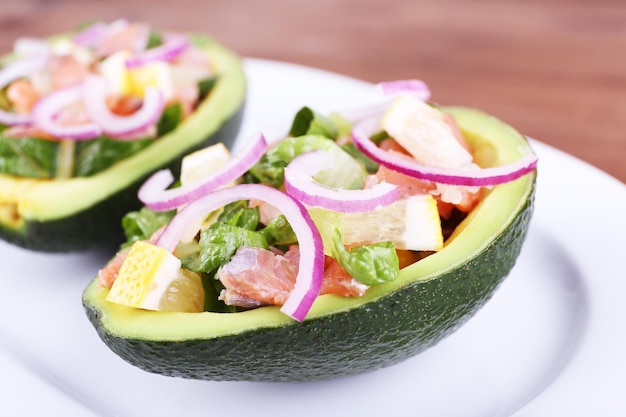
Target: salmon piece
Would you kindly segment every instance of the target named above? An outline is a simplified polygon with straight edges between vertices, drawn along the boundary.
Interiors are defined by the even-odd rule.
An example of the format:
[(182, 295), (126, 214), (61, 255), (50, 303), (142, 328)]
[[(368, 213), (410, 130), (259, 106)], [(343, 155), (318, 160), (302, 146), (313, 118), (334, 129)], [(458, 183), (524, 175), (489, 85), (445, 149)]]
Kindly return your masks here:
[(249, 207), (253, 208), (254, 207), (258, 207), (260, 216), (260, 223), (267, 225), (271, 220), (283, 213), (279, 209), (272, 205), (264, 201), (260, 200), (251, 200), (249, 203)]
[(183, 118), (186, 118), (191, 115), (194, 111), (198, 102), (199, 94), (199, 90), (196, 84), (190, 85), (184, 87), (179, 90), (177, 95), (173, 101), (180, 103), (182, 111)]
[(72, 55), (62, 55), (60, 56), (54, 56), (50, 61), (50, 68), (51, 82), (54, 89), (59, 89), (81, 83), (85, 80), (89, 73), (89, 69), (82, 64)]
[[(298, 270), (299, 256), (299, 250), (297, 246), (293, 246), (282, 255), (270, 250), (259, 248), (241, 247), (228, 263), (219, 270), (218, 277), (225, 287), (219, 298), (227, 304), (247, 308), (252, 308), (264, 305), (283, 305), (293, 288)], [(320, 295), (327, 294), (333, 294), (346, 297), (353, 296), (362, 296), (369, 287), (353, 279), (332, 257), (326, 256), (324, 274)]]
[(98, 44), (96, 53), (100, 56), (108, 56), (120, 51), (127, 51), (134, 52), (143, 50), (147, 44), (150, 31), (150, 27), (146, 23), (130, 23), (108, 33)]
[(6, 137), (19, 138), (34, 138), (50, 140), (58, 140), (56, 138), (44, 131), (37, 127), (33, 125), (15, 125), (5, 129), (1, 134)]
[[(374, 185), (383, 181), (397, 185), (399, 198), (405, 198), (409, 196), (428, 193), (432, 194), (437, 201), (440, 214), (443, 218), (448, 218), (455, 207), (465, 213), (467, 213), (473, 209), (482, 197), (482, 190), (476, 187), (468, 187), (439, 184), (409, 176), (388, 168), (381, 164), (376, 174), (369, 175), (366, 179), (364, 188), (370, 188)], [(380, 147), (391, 152), (395, 152), (409, 156), (408, 152), (401, 147), (394, 139), (385, 139), (380, 143)]]
[(370, 287), (357, 281), (339, 264), (337, 260), (329, 256), (325, 256), (325, 261), (324, 278), (320, 292), (320, 294), (333, 294), (345, 297), (359, 297), (365, 294), (366, 290)]
[(133, 114), (141, 108), (143, 104), (143, 100), (138, 97), (126, 95), (116, 95), (112, 96), (107, 96), (106, 101), (107, 106), (111, 112), (117, 115), (123, 116), (127, 116)]
[(392, 151), (400, 153), (404, 155), (411, 156), (411, 154), (395, 140), (391, 138), (387, 138), (382, 140), (379, 144), (379, 148), (380, 148), (386, 151)]
[(23, 79), (19, 79), (14, 81), (7, 87), (6, 96), (13, 106), (16, 113), (30, 113), (34, 105), (40, 97), (30, 82)]
[(174, 61), (175, 64), (189, 65), (204, 68), (210, 67), (210, 62), (209, 57), (206, 52), (194, 46), (190, 46), (183, 51)]
[(230, 261), (219, 270), (218, 277), (226, 289), (221, 292), (219, 299), (230, 305), (235, 305), (248, 308), (263, 305), (283, 305), (287, 299), (294, 285), (299, 265), (286, 257), (261, 248), (240, 247)]
[[(98, 271), (98, 285), (104, 288), (111, 288), (120, 270), (120, 269), (130, 250), (130, 247), (116, 253), (115, 257), (106, 264), (103, 268)], [(166, 226), (163, 226), (154, 232), (146, 242), (154, 244), (158, 239), (165, 229)]]
[(117, 253), (115, 257), (106, 264), (103, 268), (98, 271), (98, 283), (100, 287), (105, 288), (111, 288), (120, 270), (120, 269), (130, 250), (130, 247), (124, 250)]

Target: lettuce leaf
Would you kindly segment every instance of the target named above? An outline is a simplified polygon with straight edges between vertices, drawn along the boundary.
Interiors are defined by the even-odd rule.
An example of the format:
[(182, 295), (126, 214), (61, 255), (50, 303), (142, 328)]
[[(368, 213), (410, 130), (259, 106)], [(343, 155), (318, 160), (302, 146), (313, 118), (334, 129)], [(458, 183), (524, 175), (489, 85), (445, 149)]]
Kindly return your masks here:
[(0, 134), (0, 173), (8, 174), (17, 176), (35, 178), (52, 178), (56, 175), (57, 165), (57, 157), (59, 150), (59, 142), (29, 137), (17, 138), (7, 137)]
[(348, 251), (344, 247), (339, 229), (336, 226), (333, 231), (333, 256), (344, 269), (356, 280), (366, 285), (373, 285), (395, 280), (399, 274), (399, 260), (393, 244), (389, 242), (370, 244), (352, 248)]
[(118, 161), (129, 157), (145, 148), (151, 144), (154, 139), (148, 138), (130, 141), (122, 141), (103, 136), (92, 140), (84, 141), (77, 141), (76, 146), (74, 165), (74, 176), (79, 177), (84, 177), (93, 175), (106, 169)]
[(122, 248), (130, 246), (137, 240), (145, 240), (149, 238), (161, 227), (169, 223), (176, 213), (176, 210), (161, 212), (155, 212), (146, 207), (144, 207), (138, 211), (133, 211), (126, 214), (122, 220), (122, 226), (127, 239)]
[(182, 107), (180, 103), (175, 103), (166, 107), (163, 112), (157, 124), (157, 136), (160, 137), (174, 130), (181, 122), (183, 118), (183, 114)]
[(339, 131), (338, 127), (332, 119), (315, 112), (308, 107), (303, 107), (295, 116), (290, 129), (289, 135), (293, 137), (308, 135), (320, 135), (334, 140), (338, 137)]
[(183, 267), (196, 272), (203, 272), (212, 273), (223, 264), (228, 263), (240, 246), (257, 247), (268, 249), (268, 245), (264, 236), (260, 233), (223, 222), (216, 222), (200, 233), (199, 252), (184, 257), (181, 261)]
[[(57, 176), (60, 141), (51, 140), (34, 137), (8, 137), (1, 134), (6, 127), (0, 125), (0, 173), (31, 178), (53, 178)], [(85, 177), (94, 175), (108, 168), (117, 162), (127, 158), (143, 150), (153, 142), (155, 138), (149, 137), (131, 141), (117, 140), (104, 135), (94, 139), (82, 141), (77, 141), (75, 146), (72, 176), (77, 177)], [(181, 122), (183, 117), (181, 104), (177, 103), (166, 107), (157, 124), (157, 136), (160, 137), (176, 129)]]
[(229, 204), (224, 207), (222, 213), (218, 216), (217, 221), (226, 223), (249, 230), (256, 230), (260, 220), (260, 213), (258, 207), (249, 208), (247, 201), (241, 200)]
[(284, 215), (281, 214), (270, 221), (267, 226), (258, 232), (264, 235), (269, 245), (274, 246), (285, 246), (292, 245), (297, 243), (297, 238), (292, 228)]
[(361, 189), (367, 173), (364, 167), (355, 160), (331, 139), (320, 135), (304, 135), (306, 136), (290, 137), (283, 140), (266, 152), (254, 166), (249, 170), (247, 178), (248, 182), (259, 182), (268, 184), (276, 188), (282, 187), (284, 180), (284, 168), (298, 155), (314, 150), (326, 150), (334, 156), (336, 161), (336, 169), (332, 169), (317, 175), (316, 180), (327, 186), (348, 189)]

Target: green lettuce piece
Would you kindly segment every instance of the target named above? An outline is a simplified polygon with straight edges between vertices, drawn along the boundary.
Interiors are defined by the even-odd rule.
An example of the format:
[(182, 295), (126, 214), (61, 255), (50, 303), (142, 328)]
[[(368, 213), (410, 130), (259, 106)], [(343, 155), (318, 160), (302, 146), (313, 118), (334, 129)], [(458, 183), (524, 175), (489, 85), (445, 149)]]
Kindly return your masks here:
[(218, 216), (217, 221), (227, 223), (231, 225), (254, 231), (257, 229), (260, 219), (260, 213), (258, 207), (251, 208), (247, 207), (247, 201), (241, 200), (243, 201), (237, 201), (229, 204), (224, 207), (222, 213)]
[(237, 310), (235, 306), (231, 306), (226, 304), (218, 298), (221, 291), (225, 288), (221, 281), (215, 278), (217, 270), (215, 270), (210, 273), (200, 273), (201, 278), (205, 295), (203, 309), (206, 311), (224, 313), (231, 313)]
[(351, 132), (353, 125), (353, 123), (339, 114), (339, 113), (334, 112), (329, 115), (330, 119), (336, 127), (338, 131), (337, 138), (351, 137)]
[(379, 164), (374, 161), (367, 156), (359, 150), (357, 148), (352, 142), (350, 142), (342, 145), (342, 149), (356, 160), (361, 163), (369, 174), (375, 174), (379, 168)]
[(74, 165), (74, 176), (79, 177), (84, 177), (93, 175), (106, 169), (118, 161), (129, 157), (149, 146), (154, 140), (150, 138), (129, 141), (125, 141), (117, 140), (103, 136), (92, 140), (84, 141), (77, 141), (76, 146)]
[(163, 112), (157, 124), (157, 136), (160, 137), (176, 129), (176, 128), (181, 122), (183, 118), (183, 114), (182, 107), (180, 103), (175, 103), (166, 107)]
[(267, 226), (258, 232), (264, 235), (269, 245), (274, 246), (278, 246), (280, 245), (285, 246), (295, 244), (297, 243), (297, 238), (291, 226), (284, 215), (281, 214), (270, 221)]
[(198, 102), (203, 101), (208, 95), (218, 80), (218, 77), (213, 76), (203, 79), (198, 82)]
[(249, 174), (258, 182), (265, 183), (279, 189), (284, 184), (284, 168), (298, 155), (314, 150), (326, 150), (334, 156), (336, 164), (333, 169), (323, 171), (316, 176), (317, 181), (330, 187), (350, 189), (361, 189), (367, 173), (364, 167), (353, 158), (331, 139), (320, 135), (307, 135), (303, 136), (286, 138), (266, 152), (256, 164), (249, 170)]
[(333, 256), (344, 269), (356, 280), (366, 285), (374, 285), (395, 280), (399, 274), (399, 260), (393, 244), (389, 242), (370, 244), (352, 248), (348, 251), (344, 247), (339, 229), (335, 227), (333, 231)]
[(126, 214), (122, 220), (122, 225), (127, 241), (121, 246), (124, 248), (132, 245), (135, 241), (148, 239), (161, 227), (169, 223), (176, 213), (175, 210), (160, 212), (153, 211), (146, 207), (142, 207), (139, 211), (133, 211)]
[(338, 128), (332, 119), (315, 112), (308, 107), (304, 107), (295, 115), (289, 134), (290, 136), (295, 137), (307, 135), (319, 135), (335, 140), (338, 136), (339, 132)]
[(159, 32), (154, 30), (150, 30), (148, 41), (145, 49), (149, 49), (157, 47), (163, 44), (163, 38), (162, 36)]
[(268, 245), (264, 236), (260, 233), (226, 223), (220, 222), (216, 222), (201, 232), (199, 244), (200, 250), (196, 253), (183, 257), (182, 261), (182, 266), (196, 272), (201, 272), (212, 273), (219, 267), (230, 261), (230, 260), (240, 246), (256, 247), (268, 249)]
[[(59, 141), (30, 137), (13, 138), (2, 135), (3, 127), (0, 131), (0, 173), (33, 178), (54, 178), (57, 173), (60, 144)], [(119, 140), (105, 136), (101, 136), (94, 139), (76, 142), (75, 146), (72, 176), (77, 177), (85, 177), (94, 175), (108, 168), (117, 162), (133, 155), (144, 149), (153, 142), (155, 138), (145, 138), (131, 141)], [(157, 132), (159, 137), (176, 129), (183, 119), (181, 104), (177, 104), (166, 107), (157, 124)]]
[(37, 178), (54, 178), (57, 168), (57, 157), (59, 150), (59, 142), (29, 137), (14, 138), (4, 136), (0, 134), (0, 173), (24, 177)]

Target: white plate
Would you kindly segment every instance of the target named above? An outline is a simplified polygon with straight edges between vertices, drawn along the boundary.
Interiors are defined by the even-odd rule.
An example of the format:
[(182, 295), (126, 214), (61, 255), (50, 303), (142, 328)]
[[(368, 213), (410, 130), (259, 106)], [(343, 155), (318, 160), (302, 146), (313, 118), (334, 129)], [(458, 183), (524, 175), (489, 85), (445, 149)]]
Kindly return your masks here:
[[(426, 352), (391, 368), (359, 376), (332, 381), (302, 384), (224, 383), (175, 379), (146, 373), (126, 364), (101, 343), (81, 308), (81, 291), (110, 254), (95, 252), (66, 255), (37, 254), (0, 243), (1, 280), (0, 313), (0, 415), (103, 415), (107, 416), (286, 415), (292, 413), (327, 415), (526, 416), (626, 416), (626, 333), (623, 322), (626, 312), (626, 255), (622, 241), (626, 235), (626, 186), (602, 172), (544, 144), (533, 141), (540, 160), (536, 210), (526, 244), (514, 270), (489, 303), (459, 331)], [(241, 139), (259, 131), (274, 139), (287, 132), (293, 114), (305, 104), (323, 113), (366, 104), (376, 98), (369, 84), (318, 70), (269, 61), (251, 59), (245, 60), (251, 86)]]

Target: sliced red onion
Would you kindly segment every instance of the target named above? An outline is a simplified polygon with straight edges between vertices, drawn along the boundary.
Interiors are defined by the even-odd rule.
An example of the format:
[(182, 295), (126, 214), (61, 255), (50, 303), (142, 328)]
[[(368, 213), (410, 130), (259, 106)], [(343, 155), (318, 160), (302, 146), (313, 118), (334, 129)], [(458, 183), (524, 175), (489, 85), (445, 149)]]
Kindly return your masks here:
[(164, 101), (162, 93), (158, 89), (151, 87), (146, 87), (143, 102), (142, 108), (128, 116), (120, 116), (111, 112), (107, 106), (105, 100), (107, 89), (106, 81), (103, 77), (95, 76), (90, 76), (85, 80), (84, 89), (83, 102), (88, 115), (93, 121), (99, 125), (104, 133), (121, 140), (125, 139), (132, 140), (136, 137), (135, 133), (145, 129), (158, 121), (163, 111), (164, 105)]
[(429, 181), (445, 184), (464, 186), (492, 186), (512, 181), (534, 170), (537, 165), (537, 157), (533, 154), (529, 154), (510, 164), (496, 167), (477, 169), (443, 168), (423, 165), (401, 154), (387, 151), (380, 148), (369, 139), (371, 135), (380, 129), (380, 116), (366, 118), (357, 123), (352, 130), (352, 137), (356, 147), (375, 161), (389, 168), (406, 175)]
[(72, 39), (73, 43), (80, 46), (89, 47), (93, 46), (108, 33), (109, 29), (109, 25), (102, 22), (96, 22), (83, 30), (75, 34)]
[(407, 80), (398, 80), (378, 83), (375, 87), (385, 95), (394, 95), (402, 93), (409, 93), (415, 96), (421, 100), (426, 101), (430, 99), (431, 95), (430, 89), (428, 88), (427, 84), (420, 80), (414, 79)]
[(354, 190), (338, 189), (325, 186), (315, 181), (312, 177), (321, 171), (332, 168), (335, 162), (333, 156), (324, 150), (306, 152), (293, 159), (284, 171), (286, 192), (306, 205), (320, 207), (339, 212), (369, 212), (377, 208), (386, 206), (396, 201), (398, 197), (397, 186), (384, 182), (377, 184), (370, 189)]
[(149, 208), (155, 211), (164, 211), (174, 209), (191, 202), (223, 186), (240, 177), (254, 165), (267, 149), (268, 145), (263, 135), (259, 134), (252, 139), (247, 147), (224, 166), (212, 173), (200, 182), (171, 189), (166, 188), (174, 181), (171, 171), (167, 170), (156, 171), (141, 187), (138, 192), (138, 199)]
[[(5, 87), (15, 80), (22, 77), (27, 76), (39, 70), (45, 66), (48, 60), (48, 54), (37, 54), (12, 62), (0, 70), (0, 89)], [(10, 112), (0, 109), (0, 123), (7, 125), (14, 125), (31, 123), (33, 118), (31, 114)]]
[(82, 83), (51, 92), (39, 100), (35, 105), (32, 112), (34, 122), (40, 129), (53, 136), (65, 139), (84, 140), (93, 138), (98, 136), (103, 132), (96, 123), (88, 123), (77, 125), (63, 125), (56, 122), (56, 116), (65, 106), (81, 101), (83, 89)]
[(189, 40), (183, 36), (172, 36), (159, 46), (144, 51), (131, 57), (126, 60), (126, 68), (131, 69), (142, 66), (148, 63), (156, 61), (172, 61), (182, 54), (190, 45)]
[(324, 270), (324, 254), (322, 240), (318, 230), (311, 219), (304, 205), (285, 193), (271, 187), (259, 184), (244, 184), (221, 189), (195, 200), (179, 211), (162, 233), (156, 244), (168, 250), (173, 252), (179, 242), (181, 236), (185, 231), (187, 225), (196, 223), (209, 213), (229, 203), (241, 200), (258, 200), (265, 201), (278, 208), (287, 219), (298, 239), (300, 254), (299, 266), (294, 287), (285, 303), (281, 308), (282, 312), (299, 321), (304, 320), (321, 288)]

